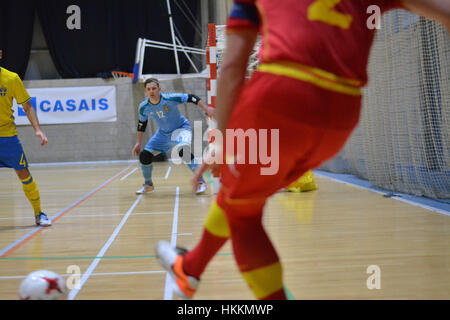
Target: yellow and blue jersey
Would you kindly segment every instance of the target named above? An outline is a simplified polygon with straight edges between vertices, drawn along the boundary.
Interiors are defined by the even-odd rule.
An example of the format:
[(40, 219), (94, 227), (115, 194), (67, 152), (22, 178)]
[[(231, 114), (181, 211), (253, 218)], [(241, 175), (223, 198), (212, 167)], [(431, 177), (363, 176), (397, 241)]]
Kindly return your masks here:
[(4, 68), (0, 68), (0, 137), (11, 137), (17, 135), (17, 132), (15, 126), (12, 107), (13, 105), (13, 99), (15, 99), (18, 104), (23, 104), (30, 100), (30, 97), (25, 88), (19, 76), (15, 73)]
[(0, 168), (3, 167), (12, 168), (16, 170), (24, 169), (28, 167), (28, 162), (24, 152), (20, 141), (17, 135), (9, 137), (0, 137)]
[(160, 93), (160, 100), (158, 104), (152, 104), (149, 98), (144, 99), (139, 106), (139, 120), (142, 122), (148, 121), (148, 117), (155, 121), (161, 131), (166, 133), (170, 133), (179, 128), (190, 126), (189, 121), (178, 111), (178, 104), (185, 103), (188, 101), (188, 94), (174, 93)]

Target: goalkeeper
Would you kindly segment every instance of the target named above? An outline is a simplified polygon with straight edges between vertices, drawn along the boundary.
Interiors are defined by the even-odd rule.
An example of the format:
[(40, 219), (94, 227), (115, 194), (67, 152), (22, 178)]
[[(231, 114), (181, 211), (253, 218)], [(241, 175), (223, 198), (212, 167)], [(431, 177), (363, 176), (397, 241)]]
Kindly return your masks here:
[[(178, 104), (189, 102), (196, 104), (205, 111), (208, 116), (213, 116), (213, 109), (206, 106), (200, 98), (191, 94), (169, 93), (161, 93), (160, 82), (155, 78), (149, 78), (144, 82), (145, 93), (147, 97), (140, 103), (139, 110), (139, 121), (137, 129), (137, 140), (133, 150), (134, 155), (139, 156), (144, 180), (144, 184), (135, 194), (140, 194), (151, 193), (154, 189), (154, 185), (152, 180), (153, 162), (153, 158), (160, 153), (164, 154), (171, 150), (175, 147), (179, 157), (186, 159), (190, 169), (194, 172), (198, 165), (194, 163), (194, 157), (191, 151), (191, 143), (192, 135), (190, 123), (178, 110)], [(159, 128), (142, 150), (141, 144), (143, 133), (145, 132), (149, 117), (156, 122)], [(206, 192), (207, 186), (202, 177), (195, 194), (200, 194)]]

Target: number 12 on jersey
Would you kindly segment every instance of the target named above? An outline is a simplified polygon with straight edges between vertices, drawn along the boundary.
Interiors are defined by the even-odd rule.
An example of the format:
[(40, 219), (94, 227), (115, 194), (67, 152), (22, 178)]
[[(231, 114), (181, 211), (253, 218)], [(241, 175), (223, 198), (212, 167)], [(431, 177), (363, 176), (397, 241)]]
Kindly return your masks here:
[(165, 116), (164, 117), (164, 112), (162, 111), (156, 111), (157, 114), (159, 118), (164, 118)]

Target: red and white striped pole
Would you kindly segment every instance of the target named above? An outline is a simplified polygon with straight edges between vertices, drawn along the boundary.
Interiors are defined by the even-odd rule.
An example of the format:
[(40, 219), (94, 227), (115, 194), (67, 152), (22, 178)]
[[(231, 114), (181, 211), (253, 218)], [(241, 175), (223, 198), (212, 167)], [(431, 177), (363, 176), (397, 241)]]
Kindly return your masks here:
[(216, 39), (216, 29), (215, 24), (208, 24), (208, 43), (206, 56), (207, 58), (207, 65), (209, 69), (209, 76), (207, 81), (208, 95), (208, 106), (215, 107), (215, 102), (217, 91), (216, 92), (217, 72), (217, 62)]
[[(217, 83), (217, 61), (216, 38), (216, 28), (215, 24), (208, 24), (208, 44), (206, 52), (207, 63), (208, 73), (207, 86), (207, 90), (208, 106), (214, 108), (216, 107)], [(217, 124), (212, 118), (207, 118), (208, 130), (209, 132), (217, 128)], [(212, 142), (210, 134), (210, 143)]]

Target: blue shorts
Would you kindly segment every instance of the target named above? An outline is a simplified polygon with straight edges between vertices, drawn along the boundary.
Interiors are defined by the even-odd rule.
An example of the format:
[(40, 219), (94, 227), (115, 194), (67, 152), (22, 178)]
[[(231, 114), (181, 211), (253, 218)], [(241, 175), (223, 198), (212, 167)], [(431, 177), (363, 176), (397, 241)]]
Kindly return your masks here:
[(192, 135), (191, 128), (189, 124), (184, 124), (181, 128), (177, 129), (172, 132), (165, 132), (158, 129), (154, 135), (151, 138), (144, 148), (144, 149), (153, 153), (158, 152), (165, 154), (170, 151), (173, 147), (177, 146), (179, 147), (184, 145), (191, 146)]
[(10, 137), (0, 137), (0, 167), (5, 167), (12, 168), (16, 170), (20, 170), (24, 169), (28, 167), (28, 162), (25, 155), (20, 141), (17, 135)]

